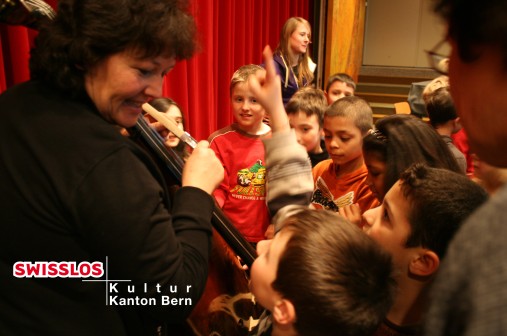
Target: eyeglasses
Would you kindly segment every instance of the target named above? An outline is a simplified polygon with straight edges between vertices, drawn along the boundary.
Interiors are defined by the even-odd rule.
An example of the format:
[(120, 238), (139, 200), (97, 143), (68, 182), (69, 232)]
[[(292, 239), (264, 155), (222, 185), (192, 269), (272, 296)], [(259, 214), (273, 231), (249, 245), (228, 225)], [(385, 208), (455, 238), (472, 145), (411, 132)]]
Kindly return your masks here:
[(447, 75), (448, 73), (449, 57), (437, 52), (440, 49), (447, 43), (447, 38), (438, 43), (435, 47), (430, 50), (425, 50), (428, 56), (430, 67), (441, 74)]

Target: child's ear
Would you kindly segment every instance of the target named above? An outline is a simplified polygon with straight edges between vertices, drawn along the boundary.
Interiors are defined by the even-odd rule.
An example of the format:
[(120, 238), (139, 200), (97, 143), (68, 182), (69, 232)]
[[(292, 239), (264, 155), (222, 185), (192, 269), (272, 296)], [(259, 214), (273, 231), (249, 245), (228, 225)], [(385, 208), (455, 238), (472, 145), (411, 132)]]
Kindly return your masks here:
[(458, 118), (454, 119), (454, 125), (455, 129), (459, 129), (457, 130), (461, 129), (462, 126), (460, 121), (460, 117), (456, 117)]
[(277, 302), (273, 308), (272, 315), (277, 324), (281, 326), (287, 326), (291, 325), (295, 322), (296, 318), (296, 314), (295, 309), (292, 303), (289, 300), (283, 299)]
[(438, 270), (439, 266), (440, 260), (437, 254), (430, 250), (424, 250), (419, 254), (411, 261), (409, 267), (411, 273), (421, 276), (429, 276), (433, 274)]

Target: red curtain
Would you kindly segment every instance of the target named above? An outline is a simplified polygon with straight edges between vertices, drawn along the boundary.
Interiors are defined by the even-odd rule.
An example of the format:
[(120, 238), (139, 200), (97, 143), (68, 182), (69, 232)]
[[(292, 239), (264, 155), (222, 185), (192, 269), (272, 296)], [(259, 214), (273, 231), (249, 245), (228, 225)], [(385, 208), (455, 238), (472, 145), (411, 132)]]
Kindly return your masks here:
[[(200, 51), (190, 60), (179, 62), (165, 80), (164, 95), (172, 98), (180, 104), (186, 117), (188, 131), (198, 140), (205, 139), (216, 130), (230, 124), (233, 120), (229, 97), (229, 82), (234, 71), (242, 65), (253, 63), (257, 64), (262, 63), (262, 50), (267, 43), (274, 49), (277, 45), (283, 23), (291, 16), (301, 16), (312, 22), (313, 0), (217, 0), (213, 1), (203, 0), (193, 0), (191, 11), (196, 20), (199, 34)], [(0, 53), (0, 92), (12, 85), (29, 79), (28, 64), (29, 50), (36, 32), (25, 28), (0, 24), (0, 42), (2, 46)], [(56, 0), (46, 2), (53, 6)]]

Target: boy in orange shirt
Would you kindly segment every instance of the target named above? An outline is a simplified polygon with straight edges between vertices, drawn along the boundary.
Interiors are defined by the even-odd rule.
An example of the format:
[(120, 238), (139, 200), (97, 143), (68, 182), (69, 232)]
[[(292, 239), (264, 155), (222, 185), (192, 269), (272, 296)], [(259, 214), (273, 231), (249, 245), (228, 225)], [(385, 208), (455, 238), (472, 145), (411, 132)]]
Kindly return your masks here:
[[(367, 102), (357, 96), (348, 96), (338, 100), (328, 107), (325, 113), (323, 126), (325, 143), (330, 159), (322, 161), (313, 168), (313, 173), (315, 188), (312, 197), (312, 205), (316, 208), (322, 208), (336, 212), (351, 211), (357, 216), (367, 210), (379, 204), (366, 182), (368, 172), (363, 160), (362, 149), (362, 139), (372, 127), (373, 123), (372, 110)], [(350, 214), (346, 217), (351, 219)], [(357, 223), (361, 221), (352, 220)]]

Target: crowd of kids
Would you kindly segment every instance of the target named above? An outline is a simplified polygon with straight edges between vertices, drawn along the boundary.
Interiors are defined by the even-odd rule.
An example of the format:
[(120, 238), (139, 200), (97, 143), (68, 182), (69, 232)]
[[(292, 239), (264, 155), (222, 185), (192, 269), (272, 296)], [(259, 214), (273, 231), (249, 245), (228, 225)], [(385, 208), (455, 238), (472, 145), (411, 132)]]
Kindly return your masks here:
[[(46, 55), (55, 69), (61, 66), (51, 49), (63, 48), (44, 31), (38, 39), (49, 44), (34, 54), (32, 71), (36, 79), (0, 96), (0, 104), (26, 112), (16, 97), (27, 94), (47, 105), (43, 120), (51, 121), (52, 110), (64, 111), (71, 106), (79, 112), (74, 116), (99, 130), (99, 136), (69, 124), (69, 128), (92, 139), (90, 147), (75, 143), (90, 159), (81, 158), (68, 168), (67, 156), (58, 158), (57, 169), (81, 176), (84, 185), (64, 185), (62, 195), (34, 199), (26, 205), (5, 198), (2, 219), (24, 223), (18, 230), (33, 232), (32, 219), (37, 217), (46, 241), (60, 241), (76, 255), (111, 256), (117, 276), (135, 278), (138, 283), (148, 281), (147, 276), (184, 284), (196, 274), (194, 298), (200, 297), (204, 286), (211, 231), (210, 222), (214, 201), (242, 234), (257, 250), (258, 255), (250, 270), (250, 288), (258, 303), (265, 309), (251, 335), (363, 335), (386, 336), (431, 335), (500, 335), (506, 331), (507, 275), (505, 233), (506, 172), (507, 160), (504, 149), (507, 100), (501, 95), (493, 97), (494, 88), (503, 93), (505, 69), (507, 29), (495, 10), (507, 14), (507, 5), (496, 0), (479, 10), (480, 29), (472, 32), (469, 23), (477, 14), (471, 1), (440, 0), (434, 10), (450, 23), (448, 35), (452, 48), (449, 69), (453, 92), (445, 76), (432, 81), (422, 95), (431, 126), (415, 115), (389, 115), (373, 123), (373, 112), (367, 101), (355, 95), (356, 83), (346, 72), (331, 75), (324, 91), (314, 87), (314, 64), (310, 58), (311, 28), (308, 21), (297, 16), (285, 21), (276, 50), (264, 49), (264, 64), (240, 66), (231, 77), (229, 93), (235, 122), (209, 135), (208, 144), (201, 141), (193, 153), (167, 129), (157, 129), (166, 142), (185, 162), (185, 175), (171, 214), (162, 176), (150, 161), (98, 114), (127, 129), (137, 122), (127, 111), (135, 103), (123, 104), (117, 116), (104, 104), (96, 86), (111, 86), (93, 71), (83, 76), (70, 54), (63, 65), (78, 68), (74, 80), (82, 95), (70, 96), (61, 82), (54, 82), (44, 62)], [(158, 331), (172, 323), (181, 324), (192, 307), (181, 313), (173, 309), (116, 312), (102, 307), (89, 325), (67, 314), (75, 323), (95, 332), (105, 325), (112, 331), (138, 333)], [(125, 214), (118, 206), (107, 212), (109, 237), (103, 238), (103, 216), (88, 196), (100, 189), (107, 195), (111, 192), (102, 185), (104, 175), (118, 186), (137, 181), (121, 169), (130, 161), (143, 180), (124, 190), (144, 190)], [(90, 61), (99, 74), (118, 63), (137, 62), (127, 44), (120, 52), (111, 50)], [(476, 178), (469, 179), (470, 165), (450, 137), (461, 129), (462, 122), (476, 151)], [(15, 257), (42, 254), (60, 259), (62, 249), (43, 249), (32, 245), (28, 251), (12, 245), (14, 235), (9, 232), (0, 245)], [(185, 118), (177, 103), (168, 98), (153, 98), (151, 105), (172, 117), (183, 131)], [(16, 185), (23, 184), (4, 157), (2, 180), (17, 200), (25, 197)], [(23, 325), (15, 311), (13, 294), (3, 289), (10, 306), (0, 309), (13, 331)], [(39, 133), (40, 126), (25, 121), (23, 113), (6, 115), (8, 126), (3, 126), (4, 134), (28, 125)], [(84, 305), (73, 285), (67, 287), (69, 307), (88, 315), (96, 303)], [(54, 226), (60, 217), (73, 216), (76, 210), (88, 223), (76, 220), (75, 227)], [(147, 20), (138, 20), (137, 26), (150, 28), (160, 42), (174, 35), (171, 31), (158, 32)], [(127, 237), (140, 248), (135, 256), (123, 240), (110, 240), (119, 232), (131, 232)], [(164, 74), (175, 62), (164, 53), (149, 57), (163, 60), (156, 73)], [(44, 319), (56, 325), (49, 328), (58, 333), (60, 316), (44, 310)], [(8, 277), (11, 285), (30, 293), (36, 281), (17, 282)], [(57, 200), (77, 190), (77, 197), (62, 210)], [(190, 58), (196, 46), (189, 39), (188, 51), (178, 51), (178, 58)], [(208, 179), (197, 160), (207, 163), (216, 176)], [(114, 197), (100, 199), (109, 204), (118, 198), (127, 201), (126, 193), (114, 192)], [(40, 298), (55, 300), (59, 293), (42, 289)], [(55, 210), (37, 216), (38, 201)], [(79, 239), (89, 236), (90, 244), (75, 244), (74, 232), (80, 232)], [(149, 204), (141, 214), (127, 216), (136, 206)], [(177, 17), (185, 18), (185, 11), (172, 3)], [(53, 135), (41, 128), (49, 149)], [(486, 85), (480, 93), (468, 84), (477, 82)], [(149, 49), (148, 43), (136, 40), (133, 47)], [(197, 199), (203, 208), (195, 212), (190, 202)], [(95, 298), (101, 296), (92, 284), (89, 294)], [(142, 244), (141, 237), (150, 237), (156, 244)], [(33, 318), (28, 325), (35, 330), (42, 330)], [(111, 65), (94, 64), (99, 59), (111, 60)], [(167, 253), (182, 262), (167, 263)], [(62, 18), (53, 25), (73, 26)], [(150, 258), (151, 273), (141, 272)], [(138, 17), (153, 17), (146, 8)], [(24, 148), (16, 149), (27, 157), (33, 155)], [(96, 38), (101, 37), (99, 27), (92, 27)], [(51, 187), (38, 186), (43, 196)], [(118, 230), (126, 223), (135, 230)], [(65, 306), (58, 305), (59, 314), (66, 314)], [(141, 95), (140, 85), (129, 84)], [(88, 248), (98, 241), (103, 248)], [(12, 150), (3, 146), (2, 157)], [(27, 132), (13, 135), (28, 139)], [(148, 246), (162, 246), (153, 253)], [(191, 31), (194, 23), (183, 20)], [(55, 163), (47, 160), (47, 172)], [(175, 52), (167, 41), (166, 51)], [(482, 99), (481, 92), (485, 92), (491, 99)], [(169, 2), (161, 0), (156, 5), (165, 6)], [(103, 41), (116, 40), (115, 34)]]
[(344, 335), (369, 335), (375, 330), (385, 315), (392, 302), (395, 288), (389, 255), (355, 225), (328, 211), (320, 211), (309, 208), (310, 197), (313, 187), (310, 165), (305, 148), (297, 144), (295, 132), (290, 130), (289, 121), (284, 109), (280, 94), (280, 83), (271, 60), (271, 53), (268, 47), (265, 51), (267, 73), (252, 78), (251, 86), (257, 97), (270, 113), (273, 135), (271, 139), (265, 139), (268, 174), (268, 200), (276, 226), (274, 239), (260, 242), (257, 246), (259, 255), (251, 269), (251, 289), (256, 298), (268, 311), (261, 318), (258, 328), (252, 334), (259, 335), (334, 335), (338, 332)]
[[(310, 86), (299, 89), (286, 103), (279, 94), (282, 85), (270, 52), (266, 50), (264, 67), (249, 65), (240, 67), (231, 78), (230, 91), (235, 122), (211, 135), (208, 140), (225, 168), (224, 181), (214, 194), (216, 200), (250, 242), (257, 245), (258, 257), (251, 268), (251, 289), (257, 300), (266, 310), (250, 335), (334, 335), (337, 329), (345, 335), (403, 336), (421, 334), (431, 288), (449, 244), (465, 219), (487, 200), (485, 182), (497, 186), (503, 181), (498, 174), (485, 175), (482, 185), (466, 177), (464, 167), (459, 165), (449, 143), (447, 133), (437, 132), (443, 123), (453, 122), (453, 132), (460, 128), (447, 87), (439, 87), (424, 96), (432, 127), (416, 116), (394, 115), (380, 119), (373, 125), (372, 112), (367, 102), (354, 96), (355, 83), (345, 73), (332, 76), (325, 92)], [(269, 126), (262, 122), (268, 112), (270, 116)]]

